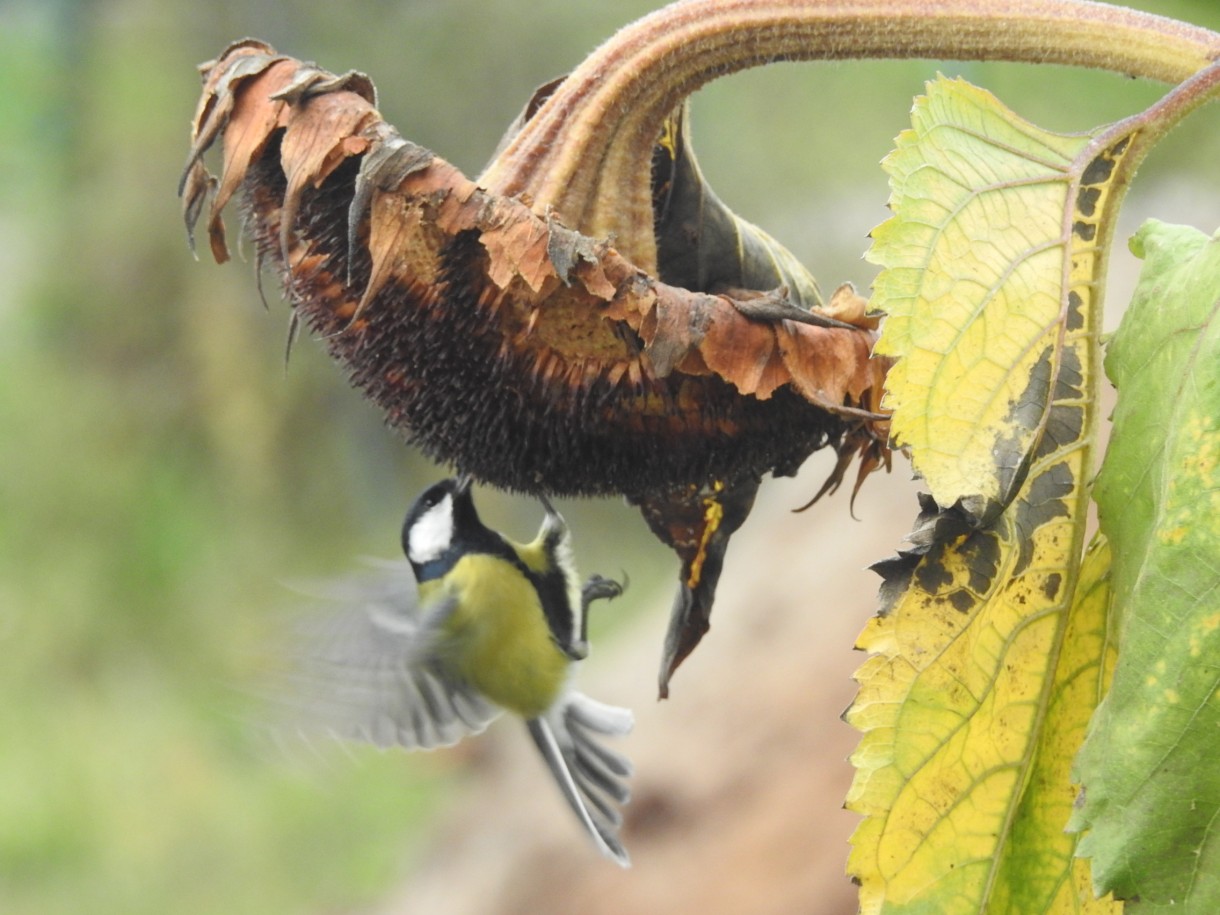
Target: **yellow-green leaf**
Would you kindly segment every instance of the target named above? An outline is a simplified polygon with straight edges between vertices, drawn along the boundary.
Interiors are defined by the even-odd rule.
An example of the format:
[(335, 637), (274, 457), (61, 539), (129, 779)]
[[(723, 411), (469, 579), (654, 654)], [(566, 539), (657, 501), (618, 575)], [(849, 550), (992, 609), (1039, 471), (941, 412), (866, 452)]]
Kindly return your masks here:
[(894, 412), (892, 438), (906, 448), (940, 506), (960, 505), (970, 518), (988, 520), (1007, 503), (1020, 485), (1038, 441), (1047, 433), (1066, 441), (1078, 437), (1082, 413), (1064, 410), (1058, 417), (1064, 428), (1051, 427), (1049, 405), (1060, 377), (1075, 370), (1064, 347), (1065, 334), (1078, 329), (1095, 302), (1104, 220), (1130, 137), (1101, 131), (1083, 135), (1063, 135), (1042, 130), (1010, 113), (990, 94), (959, 80), (939, 79), (915, 103), (911, 123), (884, 164), (891, 177), (893, 218), (876, 228), (870, 258), (884, 268), (875, 283), (872, 305), (888, 315), (876, 351), (898, 358), (889, 374), (886, 403)]
[(881, 565), (883, 610), (865, 629), (858, 646), (873, 654), (856, 675), (861, 690), (846, 719), (865, 733), (853, 758), (857, 771), (847, 805), (866, 817), (853, 837), (849, 870), (858, 881), (865, 913), (1114, 912), (1121, 904), (1093, 899), (1086, 864), (1073, 859), (1077, 839), (1064, 833), (1075, 795), (1068, 768), (1104, 684), (1099, 660), (1105, 653), (1108, 561), (1103, 547), (1092, 549), (1083, 575), (1081, 561), (1095, 423), (1097, 284), (1104, 219), (1116, 198), (1130, 137), (1115, 128), (1075, 138), (1048, 133), (1018, 119), (982, 90), (944, 79), (932, 83), (887, 165), (894, 181), (894, 218), (877, 230), (874, 257), (884, 265), (873, 303), (887, 312), (883, 351), (899, 358), (889, 377), (896, 435), (931, 488), (908, 551)]
[(1087, 913), (1091, 915), (1122, 912), (1124, 906), (1110, 898), (1095, 900), (1088, 861), (1074, 856), (1077, 838), (1063, 830), (1073, 811), (1078, 792), (1071, 780), (1072, 756), (1083, 741), (1089, 718), (1108, 688), (1115, 661), (1115, 649), (1109, 638), (1110, 548), (1104, 537), (1098, 535), (1089, 548), (1082, 563), (1074, 601), (1059, 647), (1045, 713), (1026, 786), (999, 864), (990, 910), (999, 913)]
[[(984, 913), (1106, 911), (1086, 908), (1077, 890), (1088, 883), (1073, 872), (1074, 839), (1064, 833), (1074, 796), (1067, 769), (1098, 697), (1100, 677), (1088, 669), (1101, 655), (1106, 601), (1099, 585), (1085, 584), (1073, 611), (1073, 583), (1077, 580), (1087, 447), (1041, 456), (1010, 509), (987, 529), (970, 531), (946, 543), (936, 543), (913, 563), (906, 588), (889, 609), (869, 622), (857, 645), (873, 654), (855, 675), (861, 687), (846, 720), (865, 733), (852, 759), (857, 770), (847, 807), (866, 816), (853, 837), (849, 870), (860, 883), (862, 912)], [(1104, 561), (1094, 559), (1090, 574), (1095, 582), (1105, 570)]]

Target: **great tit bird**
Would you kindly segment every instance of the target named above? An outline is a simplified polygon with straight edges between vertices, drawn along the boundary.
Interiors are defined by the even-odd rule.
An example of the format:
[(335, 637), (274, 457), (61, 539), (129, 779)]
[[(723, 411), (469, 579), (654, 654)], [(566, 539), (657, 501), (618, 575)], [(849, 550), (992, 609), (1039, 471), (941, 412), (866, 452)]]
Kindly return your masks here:
[(469, 477), (438, 482), (421, 494), (406, 514), (401, 540), (409, 565), (388, 562), (364, 577), (332, 585), (325, 595), (345, 608), (310, 625), (300, 660), (304, 667), (293, 689), (307, 725), (319, 726), (336, 736), (411, 749), (445, 746), (483, 730), (503, 709), (521, 716), (566, 800), (599, 849), (622, 866), (630, 864), (618, 834), (633, 766), (623, 755), (600, 744), (599, 737), (627, 735), (634, 723), (630, 710), (598, 703), (572, 688), (574, 668), (587, 654), (586, 615), (590, 601), (619, 595), (619, 583), (596, 576), (582, 586), (575, 568), (567, 524), (547, 499), (540, 499), (547, 513), (537, 536), (530, 544), (518, 544), (482, 524), (472, 500)]

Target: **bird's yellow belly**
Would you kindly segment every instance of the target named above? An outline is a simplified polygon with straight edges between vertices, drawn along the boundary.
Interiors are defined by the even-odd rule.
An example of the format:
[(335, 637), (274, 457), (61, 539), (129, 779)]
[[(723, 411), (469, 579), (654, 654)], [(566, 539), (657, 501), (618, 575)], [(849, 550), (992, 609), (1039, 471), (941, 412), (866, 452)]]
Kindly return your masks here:
[(462, 558), (445, 580), (452, 593), (458, 597), (457, 608), (444, 626), (448, 640), (452, 640), (453, 651), (443, 659), (462, 677), (491, 701), (527, 718), (538, 716), (552, 704), (562, 691), (570, 663), (552, 639), (535, 589), (519, 571), (504, 569), (504, 562), (485, 555), (472, 554)]

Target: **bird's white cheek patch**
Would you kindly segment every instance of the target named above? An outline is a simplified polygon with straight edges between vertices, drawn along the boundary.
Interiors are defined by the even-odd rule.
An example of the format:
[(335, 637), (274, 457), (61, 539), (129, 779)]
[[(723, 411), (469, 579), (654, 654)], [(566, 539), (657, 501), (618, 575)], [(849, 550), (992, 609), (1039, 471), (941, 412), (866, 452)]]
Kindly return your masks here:
[(417, 520), (408, 533), (408, 557), (413, 563), (422, 564), (439, 558), (451, 544), (453, 536), (453, 512), (451, 496), (446, 495), (439, 503), (431, 508)]

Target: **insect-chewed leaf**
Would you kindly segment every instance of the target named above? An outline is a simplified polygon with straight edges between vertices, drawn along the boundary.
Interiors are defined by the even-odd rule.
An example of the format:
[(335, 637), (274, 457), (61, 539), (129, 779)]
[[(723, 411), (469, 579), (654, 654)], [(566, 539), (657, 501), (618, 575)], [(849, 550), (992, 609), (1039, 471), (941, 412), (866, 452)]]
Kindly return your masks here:
[[(1043, 436), (1066, 442), (1079, 438), (1083, 409), (1068, 407), (1058, 388), (1075, 385), (1081, 368), (1066, 340), (1081, 327), (1084, 313), (1096, 303), (1104, 216), (1114, 201), (1130, 136), (1112, 130), (1072, 136), (1047, 132), (1013, 115), (988, 93), (963, 82), (939, 78), (915, 104), (912, 128), (904, 132), (884, 164), (891, 177), (893, 217), (875, 230), (870, 258), (885, 268), (876, 279), (873, 307), (888, 314), (876, 351), (897, 357), (887, 383), (886, 404), (893, 409), (892, 438), (910, 449), (913, 462), (941, 506), (959, 505), (972, 519), (987, 520), (1012, 499)], [(1052, 400), (1064, 407), (1052, 415)]]
[(1220, 727), (1220, 562), (1220, 319), (1220, 240), (1188, 228), (1151, 222), (1136, 234), (1132, 246), (1146, 261), (1132, 303), (1107, 350), (1106, 369), (1119, 392), (1112, 438), (1096, 488), (1101, 524), (1114, 546), (1113, 580), (1120, 654), (1112, 685), (1077, 761), (1077, 774), (1084, 787), (1083, 804), (1072, 827), (1090, 830), (1082, 841), (1081, 854), (1091, 856), (1096, 886), (1124, 897), (1139, 897), (1141, 908), (1205, 913), (1220, 911), (1220, 845), (1215, 840), (1215, 824), (1220, 813), (1220, 773), (1215, 754)]
[[(1096, 234), (1105, 188), (1092, 183), (1113, 172), (1112, 143), (1045, 134), (1004, 112), (993, 98), (965, 85), (941, 80), (915, 108), (916, 130), (903, 136), (889, 166), (895, 177), (895, 218), (877, 231), (877, 255), (886, 265), (877, 293), (889, 315), (883, 339), (898, 360), (892, 394), (897, 434), (932, 487), (908, 550), (881, 564), (883, 609), (863, 632), (857, 646), (873, 654), (857, 674), (860, 692), (845, 718), (865, 733), (853, 758), (857, 771), (847, 805), (866, 816), (853, 839), (849, 869), (860, 883), (863, 912), (1113, 911), (1081, 890), (1088, 878), (1073, 861), (1075, 838), (1063, 834), (1074, 797), (1067, 766), (1101, 692), (1097, 664), (1105, 643), (1104, 549), (1093, 550), (1084, 576), (1080, 573), (1093, 437), (1097, 303), (1091, 290), (1098, 254), (1075, 245)], [(1095, 147), (1105, 169), (1080, 165)]]

